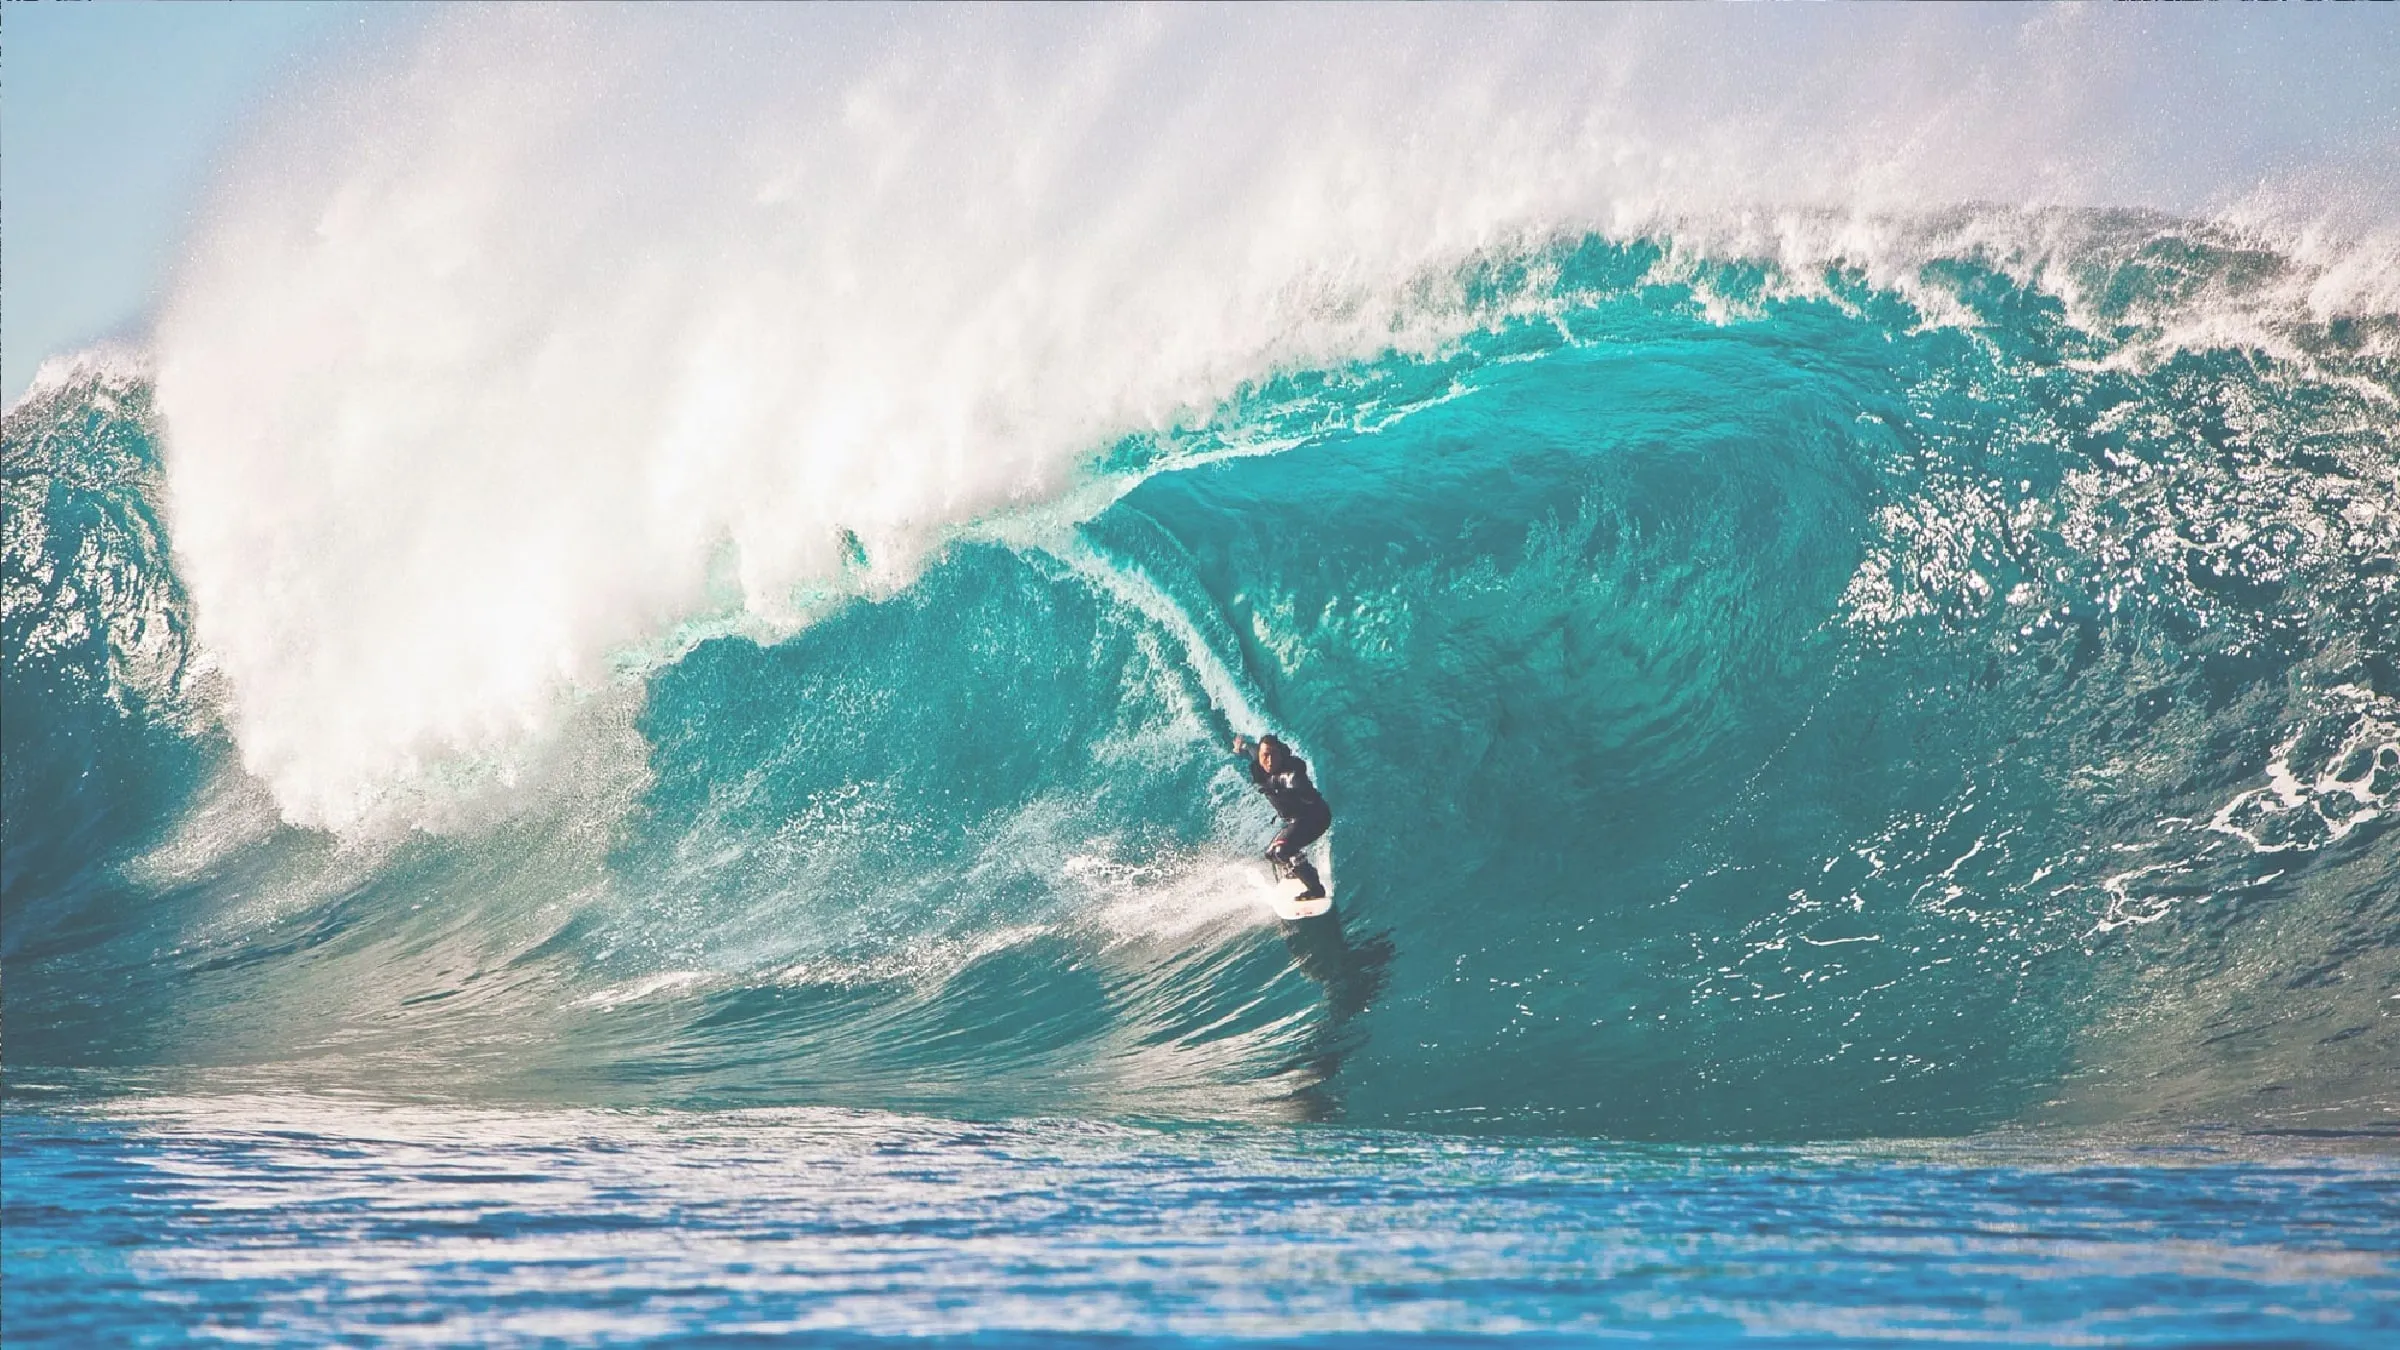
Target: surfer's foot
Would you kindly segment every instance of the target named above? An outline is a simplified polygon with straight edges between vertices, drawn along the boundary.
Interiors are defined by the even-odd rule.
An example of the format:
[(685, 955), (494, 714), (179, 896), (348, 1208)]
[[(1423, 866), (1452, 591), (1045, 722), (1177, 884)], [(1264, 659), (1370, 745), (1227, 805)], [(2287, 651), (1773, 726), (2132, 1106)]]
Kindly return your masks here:
[(1302, 902), (1325, 898), (1327, 893), (1320, 889), (1304, 890), (1296, 899)]

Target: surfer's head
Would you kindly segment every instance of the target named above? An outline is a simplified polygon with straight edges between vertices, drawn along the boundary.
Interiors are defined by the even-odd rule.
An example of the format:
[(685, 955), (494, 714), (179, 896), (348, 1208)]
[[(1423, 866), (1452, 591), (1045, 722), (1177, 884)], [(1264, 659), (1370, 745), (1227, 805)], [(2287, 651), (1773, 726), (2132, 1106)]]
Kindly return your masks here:
[(1285, 756), (1285, 744), (1276, 737), (1270, 735), (1261, 737), (1258, 742), (1258, 760), (1262, 768), (1272, 771)]

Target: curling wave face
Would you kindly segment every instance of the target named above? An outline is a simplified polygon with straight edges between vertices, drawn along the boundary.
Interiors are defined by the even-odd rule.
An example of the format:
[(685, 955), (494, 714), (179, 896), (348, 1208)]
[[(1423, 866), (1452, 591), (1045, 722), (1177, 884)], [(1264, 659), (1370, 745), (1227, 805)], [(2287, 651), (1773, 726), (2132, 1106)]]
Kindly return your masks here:
[[(944, 63), (988, 32), (862, 33), (867, 73), (796, 113), (757, 88), (707, 96), (823, 135), (746, 141), (663, 190), (610, 180), (608, 137), (673, 133), (592, 50), (626, 21), (544, 17), (487, 52), (451, 22), (350, 96), (392, 118), (285, 132), (240, 172), (161, 333), (155, 361), (59, 370), (7, 415), (6, 983), (9, 1074), (238, 1078), (486, 1100), (880, 1105), (952, 1113), (1272, 1117), (1673, 1138), (1942, 1133), (2022, 1119), (2377, 1118), (2400, 1089), (2388, 991), (2399, 972), (2400, 305), (2382, 248), (2131, 211), (1746, 211), (1695, 193), (1671, 222), (1579, 168), (1622, 121), (1492, 118), (1524, 56), (1487, 41), (1433, 111), (1464, 128), (1434, 142), (1392, 136), (1370, 79), (1312, 102), (1306, 154), (1231, 114), (1245, 89), (1175, 85), (1122, 135), (1224, 173), (1169, 185), (1125, 174), (1101, 116), (1194, 36), (1155, 15), (996, 55), (980, 84)], [(1268, 819), (1222, 749), (1228, 733), (1273, 727), (1298, 744), (1333, 803), (1338, 924), (1281, 931), (1251, 895)], [(799, 176), (717, 239), (666, 208), (750, 199), (761, 163)], [(1038, 107), (1010, 79), (1082, 50), (1086, 82)], [(1216, 70), (1304, 75), (1208, 28)], [(948, 225), (933, 185), (964, 176), (987, 216)], [(518, 179), (585, 182), (594, 200), (536, 207)], [(1350, 213), (1318, 216), (1330, 145)], [(1399, 30), (1373, 60), (1388, 77), (1424, 35)], [(994, 141), (926, 139), (992, 115)]]
[[(180, 591), (149, 525), (153, 427), (138, 374), (56, 385), (11, 413), (8, 984), (11, 1068), (222, 1066), (444, 1092), (602, 1100), (871, 1102), (948, 1110), (1328, 1115), (1379, 1122), (1703, 1137), (1959, 1130), (2044, 1111), (2089, 1119), (2287, 1104), (2369, 1113), (2388, 1098), (2400, 701), (2387, 635), (2400, 629), (2390, 376), (2330, 336), (2303, 361), (2221, 349), (2127, 367), (2035, 293), (1964, 259), (1951, 270), (1983, 324), (1934, 327), (1889, 293), (1776, 300), (1654, 282), (1661, 248), (1588, 242), (1557, 260), (1556, 304), (1422, 360), (1401, 357), (1261, 383), (1202, 429), (1115, 446), (1140, 482), (1071, 530), (957, 541), (893, 595), (855, 600), (780, 642), (719, 635), (581, 706), (513, 815), (473, 829), (349, 839), (289, 825), (206, 716)], [(1332, 846), (1347, 935), (1282, 938), (1246, 889), (1265, 821), (1219, 747), (1229, 726), (1283, 727), (1312, 758), (1341, 816)]]

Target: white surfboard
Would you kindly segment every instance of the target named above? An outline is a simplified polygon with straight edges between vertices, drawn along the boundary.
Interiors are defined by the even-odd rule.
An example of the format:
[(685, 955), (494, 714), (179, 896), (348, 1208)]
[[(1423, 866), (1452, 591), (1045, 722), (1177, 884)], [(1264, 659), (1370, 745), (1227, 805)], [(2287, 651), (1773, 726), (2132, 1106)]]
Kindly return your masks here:
[(1261, 880), (1262, 897), (1280, 920), (1291, 922), (1321, 916), (1330, 911), (1332, 903), (1330, 894), (1305, 900), (1299, 898), (1305, 886), (1299, 879), (1269, 877)]

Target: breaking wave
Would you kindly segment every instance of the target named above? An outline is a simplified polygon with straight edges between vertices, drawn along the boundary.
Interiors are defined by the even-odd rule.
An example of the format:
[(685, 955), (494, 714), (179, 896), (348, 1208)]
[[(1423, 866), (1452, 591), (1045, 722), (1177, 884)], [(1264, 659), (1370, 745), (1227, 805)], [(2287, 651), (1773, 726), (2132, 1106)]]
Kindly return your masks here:
[[(761, 16), (732, 60), (670, 16), (481, 11), (440, 20), (293, 106), (233, 168), (148, 354), (53, 368), (6, 417), (6, 980), (9, 1074), (244, 1074), (401, 1094), (634, 1103), (838, 1102), (950, 1112), (1267, 1117), (1675, 1138), (1947, 1133), (2015, 1120), (2380, 1119), (2400, 1087), (2389, 990), (2400, 976), (2400, 284), (2390, 236), (2223, 211), (1961, 205), (2108, 181), (2109, 156), (2026, 151), (2074, 139), (2073, 107), (1989, 146), (1971, 82), (1896, 152), (1859, 136), (1879, 109), (1797, 80), (1777, 140), (1675, 116), (1722, 93), (1687, 70), (1561, 55), (1657, 40), (1652, 16), (1396, 16), (1363, 35), (1328, 15)], [(1280, 927), (1256, 897), (1267, 819), (1222, 747), (1268, 727), (1298, 744), (1336, 805), (1334, 921)], [(2056, 13), (2015, 34), (2030, 70), (2049, 53)]]

